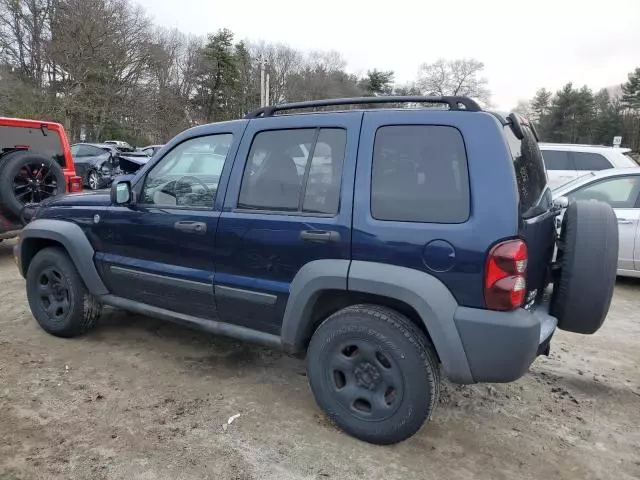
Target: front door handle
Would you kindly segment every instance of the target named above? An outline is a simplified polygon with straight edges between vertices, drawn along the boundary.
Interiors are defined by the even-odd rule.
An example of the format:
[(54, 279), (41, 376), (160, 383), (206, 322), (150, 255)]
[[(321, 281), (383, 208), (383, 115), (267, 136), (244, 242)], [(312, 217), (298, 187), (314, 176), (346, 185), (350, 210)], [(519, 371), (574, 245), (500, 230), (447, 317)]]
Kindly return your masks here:
[(620, 219), (617, 219), (618, 224), (631, 224), (633, 223), (632, 220), (627, 219), (623, 218), (618, 218)]
[(313, 243), (335, 243), (339, 242), (341, 238), (339, 232), (334, 231), (316, 230), (305, 230), (300, 232), (300, 236), (301, 240)]
[(206, 223), (202, 222), (188, 221), (178, 221), (174, 223), (174, 228), (179, 231), (189, 233), (203, 234), (207, 232), (207, 227)]

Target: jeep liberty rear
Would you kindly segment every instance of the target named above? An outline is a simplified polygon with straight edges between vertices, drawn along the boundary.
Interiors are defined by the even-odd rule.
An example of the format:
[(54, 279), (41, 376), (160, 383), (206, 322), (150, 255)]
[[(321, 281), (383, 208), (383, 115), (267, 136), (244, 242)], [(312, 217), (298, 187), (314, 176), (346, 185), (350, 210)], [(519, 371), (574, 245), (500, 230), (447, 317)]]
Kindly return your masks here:
[[(534, 129), (522, 117), (484, 112), (473, 100), (463, 97), (377, 97), (306, 102), (261, 108), (240, 120), (197, 126), (177, 136), (137, 174), (116, 181), (109, 192), (55, 198), (45, 204), (25, 228), (15, 252), (32, 313), (43, 329), (54, 335), (72, 338), (97, 324), (103, 304), (306, 355), (308, 379), (317, 404), (340, 428), (360, 439), (379, 444), (397, 443), (416, 433), (436, 406), (441, 374), (456, 383), (509, 382), (525, 374), (537, 355), (547, 353), (555, 327), (578, 333), (597, 332), (606, 316), (613, 291), (618, 243), (615, 215), (607, 204), (574, 202), (565, 211), (559, 240), (553, 227), (559, 208), (553, 205)], [(447, 108), (370, 108), (400, 103), (442, 105)], [(359, 110), (307, 112), (342, 105), (365, 105)]]

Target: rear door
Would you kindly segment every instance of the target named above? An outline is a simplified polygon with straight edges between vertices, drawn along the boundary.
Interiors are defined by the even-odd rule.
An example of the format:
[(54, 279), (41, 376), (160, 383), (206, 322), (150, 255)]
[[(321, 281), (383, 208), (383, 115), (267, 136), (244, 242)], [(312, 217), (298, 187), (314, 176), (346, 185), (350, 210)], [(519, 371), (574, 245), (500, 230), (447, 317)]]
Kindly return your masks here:
[(216, 267), (215, 290), (216, 302), (221, 320), (273, 334), (279, 334), (291, 283), (302, 267), (315, 260), (336, 259), (349, 261), (351, 254), (351, 225), (354, 173), (359, 131), (362, 117), (361, 111), (335, 114), (295, 115), (252, 120), (245, 132), (232, 172), (216, 239)]
[(569, 152), (560, 150), (550, 150), (544, 149), (542, 152), (543, 157), (548, 176), (549, 185), (552, 189), (565, 184), (578, 177), (578, 175), (572, 159)]

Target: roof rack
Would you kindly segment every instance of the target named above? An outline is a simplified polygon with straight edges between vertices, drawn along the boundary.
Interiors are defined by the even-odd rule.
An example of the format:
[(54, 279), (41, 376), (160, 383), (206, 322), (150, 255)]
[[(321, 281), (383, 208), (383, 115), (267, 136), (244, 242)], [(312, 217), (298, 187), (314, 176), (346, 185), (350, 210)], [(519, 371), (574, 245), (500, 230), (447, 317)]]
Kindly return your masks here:
[(274, 116), (275, 113), (280, 111), (313, 108), (330, 106), (351, 105), (398, 103), (431, 103), (448, 105), (449, 109), (453, 111), (468, 111), (477, 112), (482, 110), (479, 104), (470, 98), (462, 96), (378, 96), (374, 97), (362, 97), (330, 99), (290, 103), (263, 107), (255, 110), (247, 114), (244, 118), (248, 119)]

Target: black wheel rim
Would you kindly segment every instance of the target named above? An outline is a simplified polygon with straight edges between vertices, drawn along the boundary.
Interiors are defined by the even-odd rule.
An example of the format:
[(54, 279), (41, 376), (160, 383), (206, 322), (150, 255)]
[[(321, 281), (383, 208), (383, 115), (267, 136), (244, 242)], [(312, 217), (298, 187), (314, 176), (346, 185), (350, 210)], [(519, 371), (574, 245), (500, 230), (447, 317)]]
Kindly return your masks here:
[(96, 172), (91, 172), (89, 176), (89, 185), (92, 190), (96, 190), (98, 187), (98, 177)]
[(390, 355), (384, 352), (381, 348), (366, 341), (356, 339), (342, 343), (329, 354), (328, 379), (333, 395), (340, 405), (352, 414), (364, 420), (375, 421), (380, 421), (390, 417), (395, 413), (401, 404), (404, 390), (402, 373), (399, 367)]
[(58, 191), (58, 184), (56, 176), (52, 170), (50, 163), (39, 163), (33, 162), (25, 165), (20, 169), (14, 178), (13, 183), (13, 188), (16, 199), (23, 205), (30, 203), (38, 203), (50, 197), (57, 195)]
[(38, 296), (40, 305), (50, 318), (54, 320), (61, 320), (66, 316), (69, 311), (70, 305), (70, 291), (68, 283), (66, 279), (58, 269), (52, 267), (43, 270), (38, 277)]

